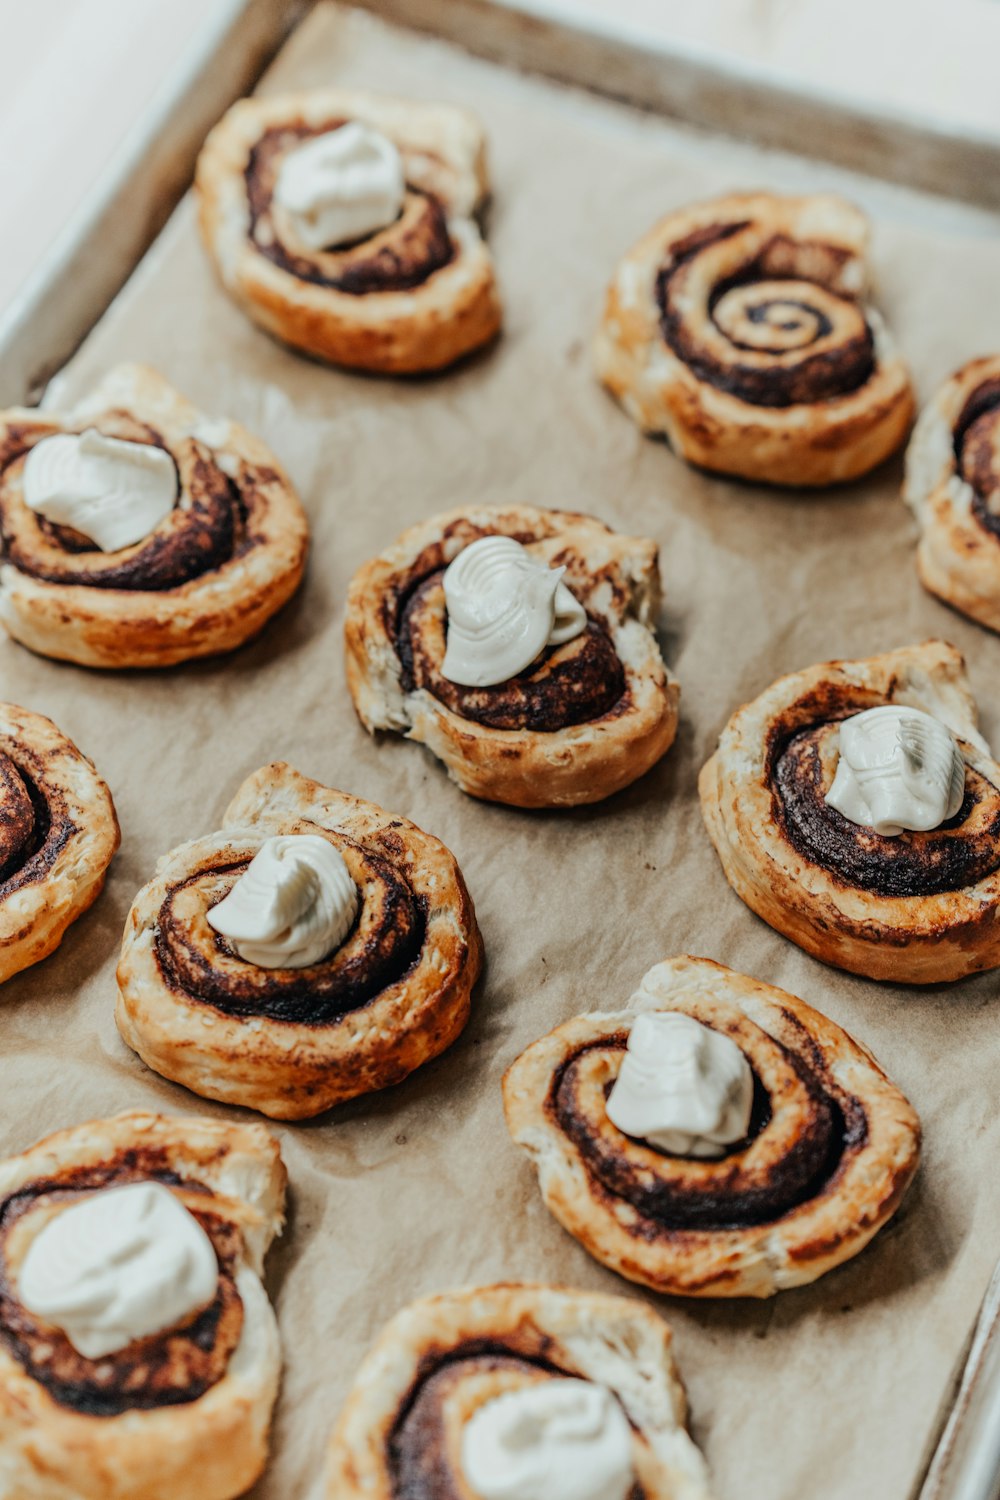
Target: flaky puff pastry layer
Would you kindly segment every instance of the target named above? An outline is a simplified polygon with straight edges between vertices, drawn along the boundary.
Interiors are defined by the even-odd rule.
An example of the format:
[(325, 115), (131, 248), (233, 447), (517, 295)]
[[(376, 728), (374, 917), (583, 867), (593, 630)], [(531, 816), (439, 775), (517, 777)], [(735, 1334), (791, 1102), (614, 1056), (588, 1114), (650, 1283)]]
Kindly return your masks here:
[[(207, 1097), (247, 1106), (279, 1119), (304, 1119), (354, 1097), (398, 1082), (452, 1044), (469, 1018), (472, 991), (482, 967), (483, 948), (473, 906), (455, 858), (441, 842), (412, 823), (369, 802), (323, 786), (280, 762), (260, 769), (243, 784), (227, 810), (221, 831), (178, 847), (161, 860), (153, 879), (138, 893), (127, 920), (118, 969), (117, 1026), (124, 1040), (154, 1071)], [(310, 1020), (308, 1000), (290, 1019), (265, 1008), (239, 1015), (187, 988), (170, 969), (160, 941), (166, 902), (183, 887), (250, 860), (268, 837), (290, 833), (326, 836), (352, 865), (366, 856), (388, 864), (407, 888), (422, 921), (418, 945), (381, 989), (347, 1009)], [(207, 931), (206, 964), (295, 979), (296, 971), (262, 971), (222, 952)], [(354, 935), (343, 945), (363, 947), (366, 904), (362, 872), (362, 904)]]
[[(875, 979), (922, 984), (958, 979), (1000, 965), (1000, 840), (988, 807), (1000, 797), (1000, 769), (978, 731), (977, 714), (961, 654), (946, 642), (930, 641), (862, 660), (826, 662), (782, 678), (733, 715), (698, 780), (704, 819), (730, 885), (754, 912), (809, 953), (827, 963)], [(887, 703), (919, 708), (943, 722), (954, 733), (966, 764), (967, 796), (977, 799), (971, 815), (941, 831), (884, 840), (827, 810), (825, 814), (864, 852), (871, 881), (867, 888), (818, 860), (791, 840), (773, 775), (778, 756), (793, 734)], [(880, 864), (906, 851), (918, 871), (950, 858), (963, 858), (962, 842), (975, 839), (979, 875), (950, 889), (894, 896), (878, 889)], [(835, 764), (825, 765), (816, 791), (820, 801), (832, 782)]]
[[(97, 1416), (62, 1404), (15, 1360), (6, 1341), (0, 1341), (0, 1495), (5, 1500), (230, 1500), (252, 1485), (266, 1463), (270, 1421), (279, 1381), (281, 1358), (276, 1322), (261, 1281), (264, 1255), (283, 1223), (286, 1174), (276, 1140), (261, 1126), (134, 1111), (62, 1130), (0, 1165), (0, 1196), (5, 1206), (42, 1186), (58, 1193), (91, 1174), (106, 1173), (108, 1184), (152, 1178), (170, 1183), (191, 1209), (208, 1212), (229, 1226), (240, 1248), (233, 1274), (243, 1313), (239, 1340), (221, 1377), (195, 1400)], [(101, 1361), (92, 1366), (98, 1386)]]
[[(202, 236), (224, 288), (256, 323), (288, 345), (334, 364), (381, 373), (402, 374), (441, 369), (492, 339), (500, 328), (501, 308), (490, 255), (474, 218), (488, 195), (485, 136), (474, 114), (455, 106), (411, 102), (357, 90), (327, 89), (238, 101), (211, 132), (199, 157), (195, 183)], [(270, 132), (288, 129), (318, 133), (353, 120), (368, 124), (392, 141), (400, 151), (409, 188), (434, 199), (444, 210), (451, 256), (416, 285), (349, 292), (323, 281), (341, 275), (345, 255), (353, 266), (361, 255), (392, 262), (406, 256), (411, 204), (405, 205), (402, 220), (343, 252), (316, 252), (294, 243), (287, 248), (310, 269), (308, 278), (264, 256), (254, 241), (248, 179), (260, 141)], [(292, 227), (285, 222), (276, 232), (290, 237)]]
[[(994, 631), (1000, 631), (1000, 464), (1000, 356), (972, 360), (948, 379), (922, 411), (907, 449), (904, 499), (912, 509), (920, 529), (916, 569), (925, 588), (951, 606)], [(976, 442), (978, 452), (966, 452)]]
[(643, 431), (664, 434), (683, 459), (712, 471), (788, 486), (825, 486), (864, 474), (902, 444), (914, 412), (909, 378), (877, 312), (866, 303), (868, 222), (856, 207), (832, 195), (785, 197), (769, 193), (735, 194), (670, 213), (636, 243), (614, 272), (594, 346), (595, 372)]
[[(294, 593), (303, 577), (308, 543), (307, 519), (292, 485), (267, 447), (238, 423), (202, 414), (152, 368), (126, 363), (112, 369), (85, 398), (63, 414), (16, 408), (0, 415), (0, 512), (5, 551), (0, 566), (0, 618), (11, 636), (37, 653), (86, 666), (108, 668), (166, 667), (182, 661), (231, 651), (256, 635)], [(173, 511), (142, 542), (113, 554), (57, 547), (26, 503), (12, 465), (32, 442), (63, 432), (80, 433), (95, 426), (111, 435), (138, 441), (158, 440), (176, 462), (180, 492)], [(195, 508), (208, 486), (217, 497), (228, 484), (235, 488), (240, 516), (232, 547), (207, 567), (193, 562), (185, 577), (185, 562), (206, 532)], [(98, 581), (111, 558), (125, 577), (160, 565), (166, 552), (173, 553), (176, 579), (170, 587), (112, 586)], [(80, 576), (74, 583), (42, 576), (54, 566)], [(92, 559), (93, 582), (86, 577)]]
[[(345, 619), (346, 675), (358, 715), (368, 731), (390, 730), (427, 745), (463, 791), (480, 798), (527, 808), (575, 805), (600, 801), (638, 779), (668, 751), (676, 735), (680, 688), (663, 661), (653, 630), (660, 601), (658, 550), (654, 541), (618, 535), (595, 518), (579, 513), (515, 505), (500, 508), (465, 507), (446, 512), (406, 530), (389, 549), (359, 569), (350, 585)], [(499, 729), (456, 713), (426, 688), (407, 685), (398, 647), (398, 621), (408, 593), (422, 577), (449, 563), (470, 542), (490, 534), (514, 536), (547, 565), (565, 567), (565, 581), (588, 612), (606, 631), (623, 670), (625, 690), (621, 701), (600, 717), (555, 730)]]
[[(0, 884), (0, 982), (45, 958), (58, 947), (70, 925), (96, 900), (104, 885), (107, 869), (120, 843), (120, 831), (110, 791), (91, 762), (48, 718), (12, 704), (0, 704), (0, 864), (5, 868)], [(12, 813), (14, 798), (29, 814), (24, 827), (16, 830)]]
[[(917, 1167), (921, 1132), (915, 1112), (867, 1051), (832, 1021), (790, 994), (704, 959), (684, 956), (656, 964), (623, 1009), (577, 1016), (535, 1042), (511, 1065), (504, 1079), (504, 1104), (509, 1132), (534, 1162), (546, 1207), (592, 1256), (620, 1274), (661, 1293), (693, 1297), (763, 1297), (808, 1283), (860, 1252), (896, 1210)], [(666, 1155), (619, 1132), (605, 1114), (605, 1086), (616, 1071), (638, 1014), (679, 1011), (726, 1035), (741, 1048), (767, 1101), (756, 1134), (719, 1160), (690, 1160)], [(569, 1066), (604, 1051), (617, 1060), (568, 1101), (560, 1088)], [(567, 1127), (586, 1133), (594, 1154)], [(583, 1107), (585, 1116), (573, 1121), (567, 1111)], [(798, 1171), (802, 1180), (790, 1187), (791, 1173)], [(796, 1161), (810, 1150), (804, 1169)]]
[[(412, 1304), (391, 1319), (362, 1364), (330, 1439), (324, 1493), (328, 1500), (391, 1500), (399, 1494), (399, 1462), (413, 1472), (443, 1474), (460, 1495), (472, 1494), (462, 1471), (460, 1455), (463, 1427), (478, 1407), (505, 1392), (553, 1377), (587, 1379), (610, 1389), (630, 1420), (636, 1493), (646, 1500), (710, 1500), (705, 1463), (686, 1430), (687, 1402), (673, 1357), (671, 1329), (648, 1308), (631, 1299), (533, 1284), (503, 1284), (444, 1293)], [(421, 1423), (421, 1431), (408, 1431), (406, 1419), (416, 1404), (429, 1398), (441, 1420)], [(434, 1379), (447, 1382), (442, 1396), (431, 1394)]]

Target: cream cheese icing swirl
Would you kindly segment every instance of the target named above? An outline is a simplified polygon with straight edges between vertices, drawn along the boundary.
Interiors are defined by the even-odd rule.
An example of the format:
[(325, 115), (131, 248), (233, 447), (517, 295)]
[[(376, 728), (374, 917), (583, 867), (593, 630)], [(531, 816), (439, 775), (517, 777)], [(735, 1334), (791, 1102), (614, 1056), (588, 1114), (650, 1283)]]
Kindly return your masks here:
[(905, 831), (932, 831), (956, 815), (962, 806), (965, 790), (965, 762), (953, 735), (942, 722), (922, 710), (898, 705), (885, 705), (858, 713), (842, 723), (839, 730), (839, 757), (834, 780), (825, 801), (853, 823), (871, 828), (880, 835), (894, 837)]
[(447, 649), (441, 671), (450, 681), (469, 687), (483, 687), (507, 681), (530, 665), (546, 647), (560, 645), (576, 637), (586, 629), (586, 611), (562, 580), (565, 568), (549, 568), (512, 537), (490, 534), (466, 546), (445, 571), (443, 581), (448, 617)]
[(328, 841), (316, 834), (281, 835), (267, 839), (225, 898), (206, 913), (209, 925), (231, 941), (241, 959), (262, 968), (305, 968), (320, 961), (344, 943), (357, 915), (361, 896), (341, 853)]
[(720, 1159), (729, 1147), (746, 1138), (750, 1124), (754, 1090), (752, 1070), (740, 1048), (727, 1036), (680, 1012), (647, 1012), (637, 1017), (629, 1034), (627, 1051), (607, 1102), (607, 1116), (624, 1134), (644, 1141), (670, 1155)]
[(578, 1378), (545, 1380), (502, 1394), (480, 1406), (466, 1424), (462, 1436), (462, 1467), (470, 1487), (480, 1500), (625, 1500), (634, 1482), (630, 1425), (618, 1401), (606, 1387)]
[(282, 162), (274, 186), (274, 202), (287, 213), (296, 236), (309, 249), (317, 251), (363, 240), (394, 222), (402, 210), (406, 188), (401, 154), (393, 142), (367, 124), (355, 120), (314, 137), (288, 154)]
[(41, 440), (30, 449), (24, 465), (24, 501), (29, 508), (51, 522), (68, 527), (94, 541), (103, 552), (115, 552), (145, 539), (173, 509), (178, 495), (178, 473), (170, 454), (157, 445), (114, 438), (91, 428), (79, 435), (62, 433)]

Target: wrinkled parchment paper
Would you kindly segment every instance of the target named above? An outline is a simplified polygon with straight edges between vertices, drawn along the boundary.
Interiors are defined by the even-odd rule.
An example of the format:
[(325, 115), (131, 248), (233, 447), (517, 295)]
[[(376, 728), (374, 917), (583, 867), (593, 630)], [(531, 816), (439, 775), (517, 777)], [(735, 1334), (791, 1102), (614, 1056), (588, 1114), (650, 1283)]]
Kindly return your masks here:
[[(262, 1500), (297, 1500), (317, 1487), (326, 1435), (360, 1358), (384, 1320), (411, 1298), (453, 1285), (520, 1276), (645, 1296), (593, 1263), (542, 1208), (532, 1171), (503, 1129), (500, 1073), (523, 1046), (574, 1012), (620, 1003), (654, 961), (681, 951), (709, 956), (801, 994), (867, 1042), (919, 1109), (927, 1132), (924, 1166), (899, 1216), (864, 1255), (811, 1287), (760, 1304), (656, 1302), (673, 1326), (697, 1438), (709, 1456), (721, 1500), (905, 1500), (999, 1247), (998, 976), (922, 992), (868, 983), (824, 968), (758, 921), (728, 889), (700, 821), (695, 777), (731, 710), (783, 672), (838, 655), (864, 655), (940, 633), (967, 651), (988, 734), (1000, 732), (1000, 642), (922, 593), (914, 575), (912, 527), (899, 499), (900, 463), (835, 494), (787, 496), (697, 474), (638, 432), (591, 379), (586, 346), (614, 260), (664, 210), (721, 191), (759, 186), (847, 191), (873, 214), (880, 298), (925, 395), (963, 359), (1000, 348), (1000, 220), (821, 166), (694, 134), (645, 115), (466, 57), (450, 48), (323, 5), (293, 38), (264, 87), (349, 83), (475, 105), (490, 130), (496, 195), (489, 226), (507, 306), (507, 332), (496, 349), (439, 378), (394, 383), (330, 371), (281, 349), (244, 319), (214, 285), (186, 202), (58, 384), (74, 396), (118, 358), (149, 360), (205, 409), (237, 416), (270, 443), (299, 485), (315, 535), (305, 590), (259, 642), (229, 658), (158, 674), (99, 673), (45, 661), (6, 641), (0, 647), (1, 695), (48, 714), (92, 756), (114, 792), (125, 836), (105, 894), (52, 958), (2, 988), (2, 1148), (14, 1152), (50, 1129), (132, 1106), (228, 1114), (149, 1073), (118, 1039), (113, 1020), (115, 954), (130, 901), (165, 849), (214, 828), (242, 777), (273, 758), (416, 819), (456, 851), (477, 906), (489, 958), (469, 1029), (455, 1048), (400, 1087), (305, 1125), (278, 1128), (291, 1178), (290, 1222), (268, 1265), (287, 1358), (270, 1470), (253, 1494)], [(664, 650), (683, 687), (680, 738), (661, 767), (606, 805), (569, 814), (527, 814), (477, 803), (459, 794), (424, 750), (397, 739), (370, 741), (354, 717), (341, 665), (342, 606), (350, 573), (408, 523), (465, 501), (580, 507), (662, 545)]]

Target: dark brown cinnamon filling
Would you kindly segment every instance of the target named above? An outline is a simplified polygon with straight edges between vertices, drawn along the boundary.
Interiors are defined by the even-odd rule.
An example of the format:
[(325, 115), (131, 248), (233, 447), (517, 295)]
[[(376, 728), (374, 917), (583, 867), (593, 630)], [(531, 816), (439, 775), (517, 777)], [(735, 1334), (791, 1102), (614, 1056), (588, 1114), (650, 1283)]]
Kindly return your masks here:
[(44, 774), (44, 765), (30, 766), (32, 758), (26, 754), (22, 763), (0, 750), (0, 897), (8, 896), (46, 874), (77, 828), (66, 811), (65, 801), (58, 789), (53, 790), (49, 799), (41, 789), (40, 782)]
[[(249, 548), (255, 540), (248, 526), (248, 497), (217, 465), (207, 449), (198, 449), (186, 469), (187, 486), (184, 506), (176, 506), (165, 524), (144, 540), (118, 552), (104, 553), (90, 539), (29, 510), (20, 495), (20, 461), (31, 443), (24, 441), (19, 446), (11, 444), (0, 458), (0, 543), (7, 559), (21, 572), (49, 583), (154, 593), (175, 588), (219, 567)], [(95, 425), (110, 436), (170, 449), (160, 433), (126, 413), (112, 413)], [(248, 473), (247, 482), (251, 485), (257, 481)], [(261, 483), (271, 476), (261, 471)]]
[(299, 122), (267, 130), (250, 152), (245, 178), (249, 210), (249, 236), (257, 252), (298, 279), (351, 295), (407, 290), (419, 286), (454, 259), (455, 248), (449, 234), (444, 206), (434, 197), (408, 184), (403, 211), (396, 224), (357, 243), (309, 254), (292, 249), (283, 242), (274, 222), (273, 194), (281, 159), (287, 152), (307, 140), (341, 127), (346, 121), (332, 120), (316, 127)]
[(972, 488), (972, 512), (981, 526), (995, 536), (1000, 537), (1000, 377), (992, 377), (981, 384), (970, 394), (955, 429), (954, 446), (958, 471), (961, 477)]
[(205, 924), (194, 927), (188, 916), (176, 912), (188, 888), (220, 876), (225, 877), (219, 900), (247, 867), (247, 863), (201, 871), (172, 889), (160, 908), (155, 943), (159, 963), (166, 980), (181, 991), (234, 1016), (266, 1016), (273, 1020), (319, 1025), (330, 1023), (359, 1008), (404, 976), (420, 955), (426, 928), (425, 904), (413, 891), (403, 873), (388, 860), (366, 848), (364, 855), (369, 875), (353, 930), (336, 950), (321, 962), (299, 969), (266, 969), (240, 960), (233, 944)]
[(793, 733), (775, 759), (772, 773), (775, 813), (790, 842), (806, 858), (830, 872), (846, 884), (887, 897), (916, 897), (969, 888), (1000, 868), (1000, 792), (973, 769), (966, 767), (966, 795), (958, 814), (936, 830), (887, 837), (853, 823), (824, 801), (830, 778), (824, 775), (822, 748), (836, 721), (801, 728)]
[[(240, 1248), (238, 1228), (211, 1212), (211, 1197), (201, 1183), (180, 1179), (159, 1151), (146, 1148), (125, 1152), (101, 1167), (77, 1168), (28, 1185), (0, 1202), (0, 1340), (14, 1359), (58, 1404), (93, 1417), (112, 1417), (130, 1410), (147, 1410), (195, 1401), (222, 1378), (242, 1333), (243, 1306), (233, 1278)], [(41, 1201), (68, 1201), (79, 1193), (151, 1179), (175, 1187), (206, 1194), (206, 1207), (194, 1214), (212, 1241), (220, 1265), (216, 1299), (184, 1326), (134, 1341), (121, 1350), (91, 1361), (79, 1353), (63, 1333), (35, 1318), (20, 1302), (9, 1275), (6, 1259), (6, 1243), (16, 1221)]]
[(741, 1158), (767, 1128), (771, 1118), (771, 1099), (759, 1076), (754, 1072), (754, 1104), (747, 1138), (732, 1145), (721, 1159), (697, 1161), (697, 1179), (669, 1169), (670, 1163), (685, 1162), (661, 1152), (665, 1170), (659, 1175), (623, 1152), (614, 1137), (603, 1134), (582, 1097), (579, 1074), (586, 1055), (597, 1050), (624, 1055), (629, 1037), (624, 1033), (584, 1046), (565, 1064), (554, 1079), (548, 1108), (581, 1155), (591, 1175), (608, 1193), (631, 1204), (642, 1217), (641, 1233), (648, 1238), (680, 1231), (722, 1231), (772, 1222), (815, 1196), (835, 1174), (846, 1149), (863, 1141), (868, 1131), (862, 1104), (827, 1091), (825, 1076), (812, 1073), (795, 1053), (780, 1048), (808, 1098), (803, 1127), (788, 1150), (774, 1159), (750, 1165)]
[(444, 677), (441, 667), (447, 625), (441, 569), (415, 585), (402, 608), (397, 637), (397, 650), (402, 664), (404, 689), (425, 688), (456, 714), (494, 729), (552, 732), (605, 717), (624, 708), (627, 690), (624, 669), (607, 631), (592, 617), (581, 635), (565, 645), (547, 649), (525, 671), (503, 683), (484, 688), (464, 687)]
[[(683, 305), (689, 265), (700, 252), (733, 237), (749, 226), (747, 221), (705, 227), (670, 246), (667, 262), (656, 278), (656, 293), (664, 341), (698, 378), (749, 404), (775, 408), (834, 399), (858, 390), (872, 375), (875, 367), (874, 337), (857, 300), (833, 289), (833, 278), (842, 265), (845, 252), (833, 247), (775, 236), (764, 248), (736, 268), (713, 288), (707, 306), (693, 319)], [(810, 326), (800, 346), (792, 349), (776, 341), (772, 347), (750, 333), (756, 326), (766, 326), (777, 308), (793, 307)], [(748, 291), (743, 312), (748, 337), (722, 327), (716, 314), (723, 297), (738, 287)], [(726, 358), (705, 342), (703, 318), (724, 336), (734, 354)], [(771, 356), (771, 362), (764, 365), (739, 358), (741, 350)], [(834, 345), (810, 353), (810, 345), (833, 334)], [(802, 283), (816, 286), (815, 303), (802, 293)], [(790, 295), (783, 294), (783, 281), (793, 286)]]
[[(424, 1361), (416, 1381), (401, 1409), (387, 1446), (393, 1500), (463, 1500), (468, 1488), (456, 1471), (447, 1445), (444, 1415), (445, 1406), (466, 1382), (502, 1375), (526, 1375), (532, 1378), (580, 1378), (577, 1370), (557, 1365), (547, 1355), (547, 1342), (526, 1328), (521, 1337), (495, 1341), (470, 1341), (446, 1352), (431, 1355)], [(626, 1500), (643, 1500), (646, 1490), (637, 1480)]]

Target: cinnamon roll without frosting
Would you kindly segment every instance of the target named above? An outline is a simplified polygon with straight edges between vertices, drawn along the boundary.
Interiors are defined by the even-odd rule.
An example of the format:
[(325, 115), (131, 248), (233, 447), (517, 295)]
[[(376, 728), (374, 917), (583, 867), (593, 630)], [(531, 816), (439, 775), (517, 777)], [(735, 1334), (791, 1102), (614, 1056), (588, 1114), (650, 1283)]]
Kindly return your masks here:
[(901, 446), (912, 416), (913, 400), (908, 377), (877, 312), (866, 302), (868, 226), (859, 209), (828, 194), (797, 198), (759, 193), (731, 196), (668, 215), (623, 260), (612, 282), (594, 348), (597, 373), (643, 430), (664, 433), (681, 456), (707, 469), (777, 484), (812, 486), (836, 483), (867, 472)]
[[(651, 969), (623, 1010), (578, 1016), (529, 1047), (509, 1069), (504, 1081), (505, 1112), (512, 1137), (532, 1158), (547, 1207), (594, 1257), (624, 1276), (664, 1293), (699, 1297), (764, 1296), (809, 1282), (859, 1252), (894, 1213), (917, 1167), (920, 1127), (912, 1108), (861, 1046), (801, 1000), (706, 960), (681, 956)], [(640, 1026), (686, 1017), (709, 1040), (734, 1042), (748, 1079), (747, 1111), (742, 1121), (708, 1149), (696, 1149), (697, 1138), (724, 1114), (705, 1070), (707, 1053), (649, 1056), (635, 1096), (644, 1108), (629, 1121), (615, 1106)], [(654, 1145), (648, 1125), (650, 1102), (669, 1120), (685, 1122), (691, 1134)]]

